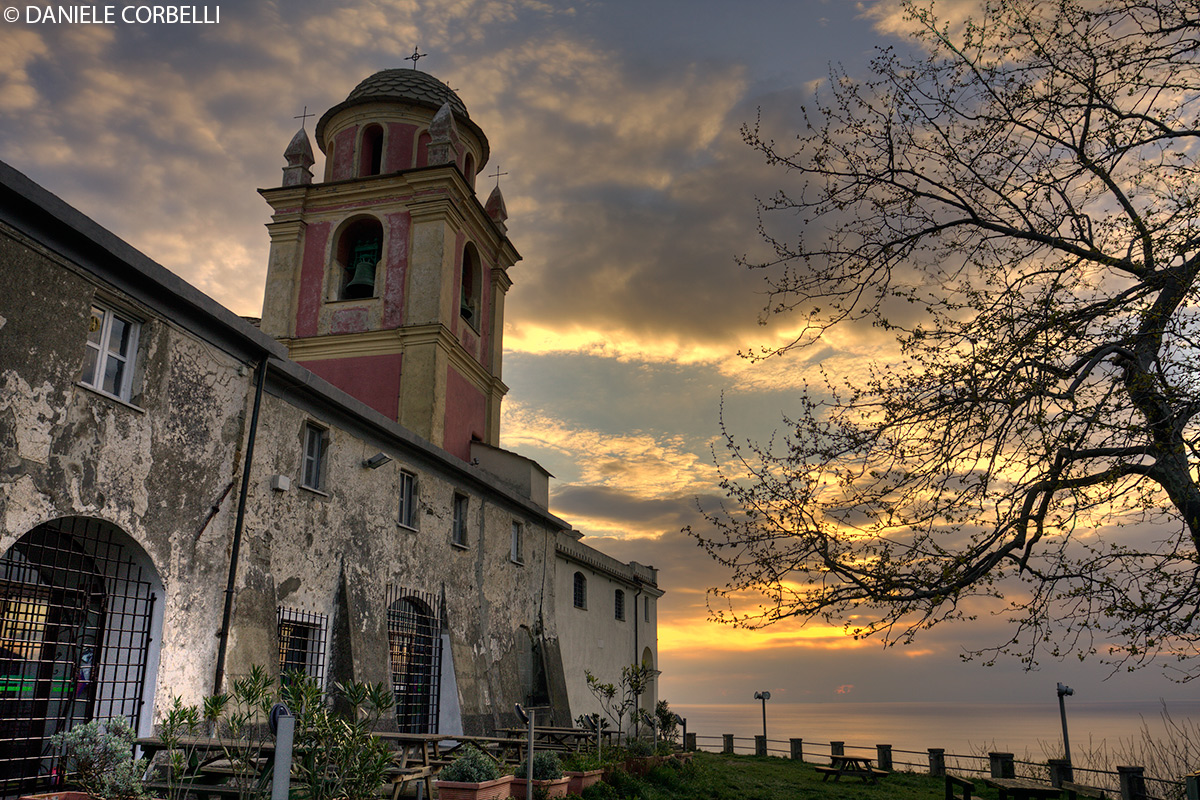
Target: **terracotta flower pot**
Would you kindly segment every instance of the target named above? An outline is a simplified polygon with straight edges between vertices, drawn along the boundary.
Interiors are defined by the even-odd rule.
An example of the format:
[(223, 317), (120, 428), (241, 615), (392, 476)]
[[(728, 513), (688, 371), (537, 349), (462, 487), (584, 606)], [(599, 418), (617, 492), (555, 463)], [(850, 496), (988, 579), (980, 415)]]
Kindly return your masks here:
[(602, 768), (597, 770), (581, 771), (564, 771), (564, 776), (569, 777), (568, 790), (568, 794), (573, 794), (578, 795), (582, 794), (583, 789), (600, 781), (604, 771)]
[(90, 795), (85, 792), (73, 790), (62, 790), (51, 792), (27, 795), (22, 796), (19, 800), (92, 800)]
[(504, 800), (510, 797), (510, 786), (513, 782), (513, 776), (507, 775), (495, 780), (477, 783), (471, 782), (435, 781), (438, 800)]
[[(535, 790), (539, 787), (546, 788), (548, 798), (565, 797), (568, 792), (569, 777), (565, 777), (554, 780), (536, 780), (532, 781)], [(512, 784), (512, 797), (517, 799), (526, 797), (526, 779), (514, 778)]]

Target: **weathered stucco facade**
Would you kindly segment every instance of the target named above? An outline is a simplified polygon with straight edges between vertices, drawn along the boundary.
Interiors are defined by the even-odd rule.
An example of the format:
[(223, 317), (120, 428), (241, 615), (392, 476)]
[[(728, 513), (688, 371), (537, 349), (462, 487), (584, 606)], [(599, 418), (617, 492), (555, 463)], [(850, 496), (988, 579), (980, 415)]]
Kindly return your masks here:
[[(514, 724), (514, 701), (549, 707), (539, 718), (561, 725), (592, 709), (582, 670), (604, 673), (636, 660), (658, 663), (652, 605), (659, 595), (654, 569), (611, 559), (583, 545), (568, 524), (548, 511), (548, 475), (534, 463), (498, 448), (503, 299), (517, 255), (505, 237), (503, 201), (496, 193), (484, 208), (469, 190), (487, 158), (486, 138), (463, 117), (463, 135), (431, 109), (375, 99), (331, 109), (327, 175), (340, 180), (314, 205), (306, 137), (289, 146), (284, 188), (263, 191), (275, 208), (264, 330), (236, 316), (4, 164), (0, 169), (0, 460), (0, 727), (0, 783), (7, 791), (32, 784), (47, 769), (48, 736), (85, 719), (125, 716), (147, 734), (175, 695), (194, 703), (256, 665), (304, 670), (324, 682), (351, 679), (392, 684), (399, 703), (394, 725), (408, 730), (483, 733)], [(343, 297), (351, 273), (330, 232), (315, 246), (312, 229), (369, 231), (380, 202), (391, 214), (371, 287)], [(608, 597), (588, 619), (572, 604), (571, 576), (581, 569)], [(626, 621), (612, 618), (614, 586), (630, 593)], [(318, 294), (303, 295), (304, 271), (316, 263)], [(419, 183), (424, 211), (414, 212), (402, 192)], [(390, 166), (398, 175), (356, 175), (362, 163)], [(289, 347), (325, 368), (320, 373), (298, 363)]]

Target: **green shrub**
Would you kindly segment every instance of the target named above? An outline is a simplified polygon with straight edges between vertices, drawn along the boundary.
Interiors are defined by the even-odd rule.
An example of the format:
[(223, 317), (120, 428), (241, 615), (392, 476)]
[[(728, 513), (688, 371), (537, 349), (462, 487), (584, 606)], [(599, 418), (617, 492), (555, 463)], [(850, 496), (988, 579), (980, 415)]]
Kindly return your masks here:
[(594, 770), (603, 768), (605, 764), (598, 754), (593, 751), (579, 751), (569, 753), (562, 759), (561, 766), (564, 771), (580, 772)]
[(60, 768), (69, 774), (72, 782), (91, 796), (108, 800), (127, 800), (143, 797), (145, 793), (140, 780), (145, 765), (143, 761), (132, 759), (131, 754), (135, 734), (126, 719), (117, 717), (105, 723), (94, 721), (74, 727), (68, 731), (56, 734), (51, 739), (52, 746), (62, 752)]
[[(533, 780), (556, 780), (562, 778), (562, 769), (558, 756), (554, 753), (546, 751), (535, 751), (533, 758)], [(524, 762), (514, 772), (516, 777), (524, 779), (529, 765)]]
[(491, 758), (478, 749), (472, 747), (465, 750), (449, 764), (441, 770), (438, 776), (439, 780), (457, 782), (482, 783), (495, 780), (500, 777), (500, 769), (497, 763)]
[(628, 755), (634, 757), (646, 757), (654, 754), (655, 750), (655, 746), (651, 741), (644, 739), (632, 739), (627, 742), (626, 751)]
[(582, 796), (583, 800), (617, 800), (618, 796), (616, 791), (613, 786), (605, 782), (601, 781), (582, 789)]

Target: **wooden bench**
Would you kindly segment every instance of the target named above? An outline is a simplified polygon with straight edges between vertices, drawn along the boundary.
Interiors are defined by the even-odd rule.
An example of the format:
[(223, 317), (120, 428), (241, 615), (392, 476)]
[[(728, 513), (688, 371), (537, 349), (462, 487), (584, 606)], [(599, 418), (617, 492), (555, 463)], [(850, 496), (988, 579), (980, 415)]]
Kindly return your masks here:
[[(972, 800), (975, 789), (974, 783), (963, 778), (950, 774), (945, 774), (945, 800)], [(956, 793), (955, 789), (961, 789), (961, 795)]]
[(1100, 788), (1076, 783), (1068, 781), (1063, 781), (1061, 785), (1062, 790), (1066, 792), (1068, 800), (1075, 800), (1079, 797), (1091, 798), (1094, 800), (1105, 800), (1108, 796), (1107, 792)]
[(1054, 800), (1061, 796), (1061, 790), (1048, 784), (1023, 778), (992, 778), (986, 777), (980, 779), (984, 784), (999, 791), (999, 800), (1041, 800)]

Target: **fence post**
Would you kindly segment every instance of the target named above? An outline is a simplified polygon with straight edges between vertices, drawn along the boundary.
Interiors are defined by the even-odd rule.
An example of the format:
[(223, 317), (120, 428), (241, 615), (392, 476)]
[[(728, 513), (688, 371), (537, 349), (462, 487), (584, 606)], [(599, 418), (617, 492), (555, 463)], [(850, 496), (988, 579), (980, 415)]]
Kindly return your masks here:
[(295, 725), (295, 717), (289, 713), (285, 707), (284, 713), (279, 715), (277, 719), (275, 760), (272, 779), (271, 800), (287, 800), (290, 789), (290, 777)]
[(696, 733), (687, 733), (685, 736), (685, 751), (696, 751)]
[(758, 734), (754, 736), (755, 742), (755, 754), (759, 756), (767, 756), (767, 741), (765, 735)]
[[(803, 742), (802, 738), (790, 738), (790, 749), (791, 759), (799, 761), (803, 761)], [(1200, 800), (1200, 798), (1195, 798), (1194, 800)], [(1192, 797), (1188, 800), (1193, 800)]]
[(1146, 796), (1146, 791), (1143, 767), (1117, 766), (1119, 777), (1122, 800), (1143, 800)]
[(734, 754), (734, 734), (723, 734), (723, 753), (728, 754)]
[(942, 748), (928, 748), (929, 766), (929, 772), (931, 776), (938, 777), (944, 777), (946, 773), (945, 758), (945, 750)]
[(1015, 778), (1015, 766), (1014, 755), (1011, 753), (989, 752), (990, 770), (990, 776), (993, 778)]
[(1186, 776), (1186, 794), (1187, 800), (1200, 800), (1200, 772), (1195, 772)]
[(892, 746), (889, 744), (877, 744), (877, 760), (879, 769), (890, 771), (893, 769), (892, 752)]
[(830, 741), (830, 749), (831, 755), (838, 756), (844, 755), (844, 741)]
[(1061, 788), (1064, 781), (1069, 782), (1073, 782), (1073, 770), (1071, 762), (1066, 759), (1048, 759), (1048, 765), (1050, 782), (1052, 787), (1057, 788)]

